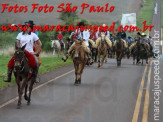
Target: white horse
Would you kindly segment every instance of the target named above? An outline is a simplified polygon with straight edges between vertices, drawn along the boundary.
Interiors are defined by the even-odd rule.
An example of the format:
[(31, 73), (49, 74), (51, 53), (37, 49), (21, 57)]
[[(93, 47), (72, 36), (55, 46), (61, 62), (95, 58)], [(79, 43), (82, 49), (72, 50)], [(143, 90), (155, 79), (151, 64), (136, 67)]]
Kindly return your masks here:
[(53, 48), (53, 54), (54, 56), (56, 52), (58, 56), (61, 54), (61, 46), (58, 40), (51, 40), (51, 48)]

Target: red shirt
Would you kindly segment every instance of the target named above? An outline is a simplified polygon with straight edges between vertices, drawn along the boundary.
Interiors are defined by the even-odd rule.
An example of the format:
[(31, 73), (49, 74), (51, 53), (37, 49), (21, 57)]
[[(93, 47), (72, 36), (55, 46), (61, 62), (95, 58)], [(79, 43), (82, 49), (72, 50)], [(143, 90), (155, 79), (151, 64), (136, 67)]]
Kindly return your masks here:
[(63, 39), (63, 35), (62, 34), (58, 34), (57, 38), (59, 39), (57, 40), (62, 40)]

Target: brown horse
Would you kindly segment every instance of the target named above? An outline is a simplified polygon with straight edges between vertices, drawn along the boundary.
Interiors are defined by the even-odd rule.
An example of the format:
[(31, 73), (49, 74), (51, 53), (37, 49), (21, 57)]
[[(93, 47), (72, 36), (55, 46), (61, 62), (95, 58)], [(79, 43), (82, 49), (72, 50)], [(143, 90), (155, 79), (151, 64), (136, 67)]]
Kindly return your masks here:
[[(18, 87), (18, 91), (19, 97), (17, 107), (19, 110), (21, 106), (21, 102), (24, 89), (25, 89), (25, 92), (24, 97), (27, 102), (28, 105), (30, 105), (31, 98), (31, 94), (33, 87), (34, 81), (35, 83), (34, 76), (35, 78), (32, 68), (29, 67), (31, 66), (29, 66), (27, 58), (25, 57), (25, 53), (24, 48), (25, 50), (26, 45), (21, 48), (19, 46), (18, 48), (16, 44), (15, 45), (15, 49), (16, 49), (14, 54), (15, 58), (13, 59), (15, 60), (14, 63), (14, 76), (15, 74), (16, 83)], [(27, 97), (28, 86), (29, 84), (29, 94)]]
[(125, 48), (124, 43), (120, 37), (118, 37), (114, 45), (114, 49), (116, 53), (117, 62), (117, 66), (121, 66), (121, 62), (122, 58), (123, 57), (125, 52)]
[(97, 62), (97, 56), (98, 52), (97, 54), (97, 48), (94, 48), (92, 44), (90, 42), (89, 44), (90, 46), (91, 56), (94, 61)]
[(84, 49), (82, 45), (82, 42), (78, 40), (75, 40), (75, 44), (74, 48), (72, 52), (72, 58), (74, 65), (76, 78), (75, 79), (75, 83), (73, 84), (77, 85), (81, 84), (81, 76), (83, 72), (83, 70), (88, 59), (88, 58), (87, 54), (86, 54)]
[(148, 59), (150, 56), (150, 49), (148, 48), (150, 48), (148, 44), (146, 43), (144, 44), (140, 43), (140, 40), (138, 40), (137, 43), (134, 44), (136, 45), (130, 46), (131, 53), (133, 54), (133, 64), (135, 64), (135, 59), (137, 59), (136, 65), (137, 64), (139, 64), (141, 59), (142, 59), (141, 65), (142, 64), (143, 66), (143, 60), (145, 59), (146, 60), (146, 64), (148, 64)]
[[(98, 68), (103, 68), (103, 64), (105, 63), (107, 54), (108, 46), (105, 40), (105, 35), (101, 35), (101, 40), (99, 46), (97, 47), (98, 53)], [(101, 60), (101, 56), (102, 54), (102, 58)]]

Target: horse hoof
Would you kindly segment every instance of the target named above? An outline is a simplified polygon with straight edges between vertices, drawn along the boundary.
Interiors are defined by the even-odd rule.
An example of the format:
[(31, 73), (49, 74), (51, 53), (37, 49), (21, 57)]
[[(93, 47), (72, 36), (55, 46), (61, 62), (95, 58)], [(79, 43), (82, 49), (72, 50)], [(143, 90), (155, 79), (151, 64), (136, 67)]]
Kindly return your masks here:
[(30, 104), (30, 102), (27, 102), (28, 107)]
[(22, 107), (18, 106), (17, 105), (17, 109), (20, 109)]
[(62, 58), (63, 61), (66, 62), (66, 58)]
[(74, 84), (76, 86), (80, 85), (80, 81), (78, 80), (76, 80)]
[(24, 96), (24, 99), (27, 101), (30, 99), (26, 96)]
[(78, 83), (74, 83), (75, 86), (79, 86), (81, 84)]
[(17, 109), (20, 109), (22, 106), (21, 105), (17, 105)]

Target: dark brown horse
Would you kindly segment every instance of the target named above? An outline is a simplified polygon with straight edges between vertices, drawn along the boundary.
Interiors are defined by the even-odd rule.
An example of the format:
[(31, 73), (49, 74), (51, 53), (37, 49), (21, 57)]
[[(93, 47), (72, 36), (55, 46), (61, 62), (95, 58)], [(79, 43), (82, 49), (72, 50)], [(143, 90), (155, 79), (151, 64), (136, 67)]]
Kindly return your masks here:
[[(34, 81), (35, 83), (33, 71), (30, 67), (28, 63), (26, 56), (25, 58), (25, 53), (24, 48), (25, 50), (26, 45), (21, 48), (19, 46), (18, 48), (16, 44), (15, 45), (15, 50), (14, 57), (15, 55), (14, 61), (15, 59), (14, 64), (14, 73), (18, 90), (19, 97), (18, 101), (17, 108), (20, 109), (22, 102), (21, 104), (22, 98), (22, 97), (24, 89), (25, 89), (24, 97), (27, 102), (28, 105), (30, 105), (31, 98), (31, 94), (33, 87)], [(28, 87), (29, 84), (29, 95), (27, 95)]]
[(87, 53), (86, 55), (84, 48), (83, 50), (82, 42), (77, 40), (75, 40), (75, 44), (74, 48), (72, 52), (72, 58), (74, 65), (76, 78), (75, 79), (75, 85), (77, 85), (81, 84), (81, 76), (83, 72), (83, 70), (88, 59)]
[(122, 58), (123, 57), (125, 52), (125, 48), (124, 43), (120, 37), (118, 37), (114, 45), (114, 49), (116, 53), (117, 62), (117, 66), (121, 66), (121, 62)]
[[(99, 46), (97, 47), (98, 53), (98, 68), (103, 68), (103, 64), (105, 63), (107, 54), (108, 46), (105, 39), (105, 35), (101, 35), (101, 40)], [(102, 58), (101, 60), (101, 56), (102, 54)]]
[(138, 40), (136, 44), (133, 46), (131, 45), (130, 49), (133, 56), (133, 64), (135, 64), (135, 59), (137, 59), (136, 65), (137, 64), (141, 63), (140, 62), (140, 60), (142, 60), (141, 64), (143, 65), (143, 60), (145, 59), (146, 60), (146, 64), (148, 64), (148, 59), (150, 56), (150, 49), (148, 48), (150, 48), (148, 44), (144, 44), (140, 43), (140, 40)]
[(89, 44), (90, 46), (91, 56), (94, 61), (97, 62), (97, 56), (98, 52), (97, 54), (97, 48), (94, 48), (92, 44), (90, 42)]

